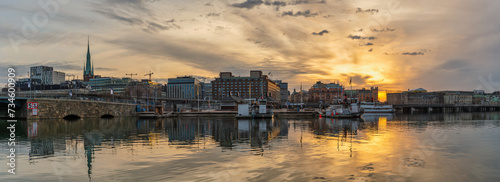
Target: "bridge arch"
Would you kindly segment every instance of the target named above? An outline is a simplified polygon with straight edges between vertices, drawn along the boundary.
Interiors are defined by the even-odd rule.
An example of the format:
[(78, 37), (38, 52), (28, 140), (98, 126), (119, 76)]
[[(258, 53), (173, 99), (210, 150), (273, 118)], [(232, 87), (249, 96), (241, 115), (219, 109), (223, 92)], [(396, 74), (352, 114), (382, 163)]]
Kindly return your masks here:
[(81, 117), (75, 114), (71, 114), (64, 116), (63, 119), (68, 120), (77, 120), (81, 118)]
[(104, 114), (100, 116), (102, 117), (100, 118), (114, 118), (115, 116), (111, 114)]

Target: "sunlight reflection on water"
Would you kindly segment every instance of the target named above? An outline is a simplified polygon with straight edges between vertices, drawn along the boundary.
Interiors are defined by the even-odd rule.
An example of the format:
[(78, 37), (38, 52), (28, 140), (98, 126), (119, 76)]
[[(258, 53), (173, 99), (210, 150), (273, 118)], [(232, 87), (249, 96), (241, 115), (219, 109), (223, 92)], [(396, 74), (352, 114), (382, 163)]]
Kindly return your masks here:
[[(157, 181), (173, 180), (192, 181), (236, 181), (287, 180), (310, 181), (375, 181), (386, 180), (405, 181), (414, 180), (425, 181), (429, 180), (438, 181), (475, 180), (490, 181), (499, 179), (500, 151), (499, 113), (461, 113), (457, 114), (375, 115), (364, 115), (362, 119), (292, 119), (238, 120), (230, 118), (171, 118), (159, 120), (146, 120), (133, 118), (85, 119), (74, 121), (55, 120), (27, 121), (22, 122), (18, 134), (21, 141), (17, 148), (17, 175), (7, 175), (6, 170), (0, 172), (0, 181), (52, 181), (56, 180), (69, 181), (93, 180), (98, 181)], [(2, 135), (1, 146), (1, 153), (7, 153), (6, 136)], [(6, 164), (6, 158), (1, 157), (0, 162)]]

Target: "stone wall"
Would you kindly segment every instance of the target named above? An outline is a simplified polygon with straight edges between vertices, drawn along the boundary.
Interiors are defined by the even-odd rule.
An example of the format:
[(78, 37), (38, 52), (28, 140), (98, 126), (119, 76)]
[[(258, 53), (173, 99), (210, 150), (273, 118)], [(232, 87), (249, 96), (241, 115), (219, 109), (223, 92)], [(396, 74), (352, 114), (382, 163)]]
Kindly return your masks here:
[(118, 103), (106, 102), (86, 101), (76, 100), (54, 99), (28, 99), (27, 102), (38, 102), (38, 116), (32, 116), (32, 110), (30, 109), (27, 110), (27, 118), (30, 119), (58, 118), (63, 118), (69, 115), (75, 115), (83, 118), (90, 117), (100, 117), (104, 115), (111, 115), (115, 117), (124, 116), (136, 116), (136, 105), (132, 104)]

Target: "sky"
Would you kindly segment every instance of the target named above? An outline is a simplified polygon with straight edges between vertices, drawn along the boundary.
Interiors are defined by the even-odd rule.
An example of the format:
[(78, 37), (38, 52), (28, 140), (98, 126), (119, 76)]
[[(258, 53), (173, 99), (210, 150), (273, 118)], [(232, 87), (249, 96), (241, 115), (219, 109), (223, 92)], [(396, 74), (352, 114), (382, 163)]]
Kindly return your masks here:
[(7, 68), (14, 67), (18, 73), (18, 77), (26, 77), (30, 66), (44, 65), (52, 66), (57, 70), (82, 77), (87, 48), (87, 39), (90, 35), (90, 48), (96, 74), (104, 76), (127, 77), (126, 73), (138, 73), (134, 78), (147, 78), (146, 73), (153, 71), (153, 80), (163, 83), (169, 78), (190, 75), (214, 78), (221, 72), (230, 71), (235, 75), (248, 76), (250, 70), (261, 70), (271, 78), (288, 82), (290, 90), (309, 87), (317, 81), (330, 83), (338, 81), (348, 87), (351, 77), (353, 88), (378, 87), (382, 90), (403, 90), (419, 88), (430, 90), (466, 90), (481, 89), (491, 92), (500, 89), (500, 28), (500, 1), (490, 0), (358, 0), (279, 0), (275, 1), (257, 0), (96, 0), (81, 1), (70, 0), (6, 0), (0, 2), (0, 83), (6, 83)]

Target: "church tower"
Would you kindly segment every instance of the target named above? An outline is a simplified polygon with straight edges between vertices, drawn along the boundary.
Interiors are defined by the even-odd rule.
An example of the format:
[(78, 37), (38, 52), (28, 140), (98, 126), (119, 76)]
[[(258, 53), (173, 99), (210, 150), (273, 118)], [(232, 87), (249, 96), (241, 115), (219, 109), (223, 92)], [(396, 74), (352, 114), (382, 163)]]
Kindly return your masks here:
[(93, 78), (94, 78), (94, 66), (92, 61), (91, 60), (90, 50), (89, 41), (89, 37), (88, 39), (88, 45), (86, 61), (85, 66), (84, 64), (83, 75), (84, 81), (88, 81)]

